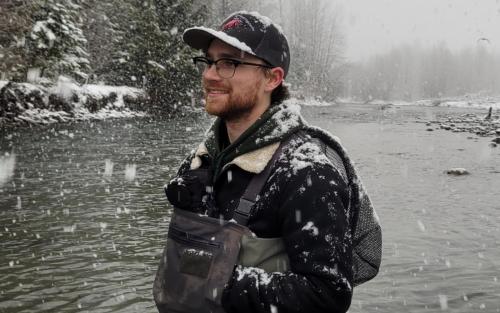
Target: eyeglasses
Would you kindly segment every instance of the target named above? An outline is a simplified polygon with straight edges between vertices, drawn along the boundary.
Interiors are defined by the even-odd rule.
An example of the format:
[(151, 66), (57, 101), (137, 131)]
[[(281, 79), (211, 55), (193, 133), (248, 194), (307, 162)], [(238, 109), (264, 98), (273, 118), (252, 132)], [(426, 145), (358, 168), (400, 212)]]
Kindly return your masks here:
[(273, 68), (273, 66), (268, 65), (264, 64), (250, 63), (228, 58), (222, 58), (215, 61), (209, 59), (205, 57), (195, 57), (192, 59), (200, 74), (203, 74), (205, 70), (208, 70), (214, 63), (215, 65), (216, 71), (219, 76), (226, 79), (231, 78), (234, 76), (236, 68), (240, 65), (245, 65), (256, 66), (266, 68)]

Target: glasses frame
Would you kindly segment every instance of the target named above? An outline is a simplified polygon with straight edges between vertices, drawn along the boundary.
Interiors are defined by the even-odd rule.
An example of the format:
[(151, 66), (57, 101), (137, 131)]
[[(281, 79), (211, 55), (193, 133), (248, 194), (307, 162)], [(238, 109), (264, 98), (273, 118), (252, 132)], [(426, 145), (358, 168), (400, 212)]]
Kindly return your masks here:
[[(192, 59), (195, 66), (199, 63), (203, 63), (207, 65), (206, 66), (201, 73), (207, 70), (214, 64), (216, 69), (217, 74), (222, 78), (227, 79), (234, 77), (236, 70), (238, 66), (243, 65), (255, 66), (270, 69), (274, 68), (274, 66), (263, 64), (254, 63), (241, 61), (236, 59), (228, 58), (221, 58), (216, 60), (212, 60), (202, 56), (197, 57), (193, 57)], [(221, 69), (218, 63), (222, 61), (229, 61), (233, 66), (233, 70), (231, 75), (221, 75)]]

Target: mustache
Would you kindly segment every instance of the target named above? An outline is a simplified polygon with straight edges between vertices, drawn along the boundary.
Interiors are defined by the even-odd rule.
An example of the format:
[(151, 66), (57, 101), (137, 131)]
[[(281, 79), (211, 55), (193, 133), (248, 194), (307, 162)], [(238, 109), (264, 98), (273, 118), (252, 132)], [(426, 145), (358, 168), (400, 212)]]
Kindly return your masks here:
[(230, 91), (232, 88), (229, 87), (224, 84), (216, 83), (204, 82), (203, 81), (202, 86), (205, 90), (208, 89), (218, 89)]

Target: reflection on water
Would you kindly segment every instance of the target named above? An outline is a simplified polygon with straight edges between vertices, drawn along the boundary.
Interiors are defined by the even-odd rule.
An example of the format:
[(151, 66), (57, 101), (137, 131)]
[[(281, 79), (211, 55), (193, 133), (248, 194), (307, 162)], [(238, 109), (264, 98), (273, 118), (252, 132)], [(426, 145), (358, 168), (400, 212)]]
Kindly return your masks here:
[[(165, 238), (170, 212), (163, 195), (162, 186), (175, 172), (179, 163), (199, 142), (209, 122), (206, 118), (186, 118), (175, 122), (143, 119), (71, 124), (15, 131), (0, 138), (0, 278), (0, 312), (155, 312), (151, 291), (153, 278)], [(495, 312), (500, 309), (499, 293), (500, 240), (499, 217), (500, 150), (488, 147), (488, 139), (467, 140), (468, 135), (437, 131), (427, 133), (423, 124), (412, 123), (415, 117), (436, 116), (438, 108), (427, 109), (422, 112), (409, 108), (386, 112), (359, 107), (347, 108), (305, 108), (304, 115), (313, 124), (326, 128), (339, 136), (356, 162), (382, 222), (384, 231), (384, 257), (380, 275), (373, 281), (356, 288), (350, 312), (432, 312), (443, 310), (458, 312)], [(465, 167), (473, 174), (462, 177), (449, 177), (442, 172), (453, 167)]]

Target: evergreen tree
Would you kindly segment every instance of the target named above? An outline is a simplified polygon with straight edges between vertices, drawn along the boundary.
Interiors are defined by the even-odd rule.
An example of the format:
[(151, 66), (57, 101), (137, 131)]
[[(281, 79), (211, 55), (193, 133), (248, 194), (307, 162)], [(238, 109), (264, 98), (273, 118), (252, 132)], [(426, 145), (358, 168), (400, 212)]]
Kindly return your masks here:
[(154, 45), (160, 45), (165, 43), (158, 25), (158, 20), (155, 8), (149, 0), (144, 1), (140, 0), (113, 0), (116, 6), (120, 2), (121, 9), (115, 13), (118, 13), (111, 17), (111, 23), (114, 35), (112, 58), (103, 71), (105, 73), (104, 78), (113, 84), (140, 87), (144, 87), (145, 80), (151, 57)]
[(86, 40), (80, 26), (81, 21), (79, 15), (81, 7), (76, 3), (69, 0), (64, 1), (60, 0), (46, 0), (44, 1), (39, 1), (40, 6), (34, 13), (32, 17), (33, 25), (30, 32), (26, 37), (26, 43), (28, 63), (30, 67), (37, 67), (41, 69), (43, 75), (51, 78), (55, 78), (61, 74), (69, 75), (76, 79), (83, 80), (88, 76), (85, 72), (89, 70), (88, 55), (86, 51)]
[(110, 64), (116, 47), (114, 41), (117, 35), (115, 31), (116, 26), (112, 21), (110, 17), (120, 18), (122, 22), (130, 20), (124, 13), (123, 9), (116, 10), (122, 7), (122, 1), (110, 0), (106, 1), (96, 0), (85, 0), (81, 2), (83, 23), (81, 28), (83, 32), (84, 36), (87, 40), (87, 51), (89, 55), (88, 59), (90, 64), (89, 78), (88, 83), (95, 83), (99, 81), (106, 81), (106, 77), (109, 73), (106, 67)]
[(148, 93), (153, 103), (160, 109), (172, 110), (179, 105), (192, 103), (196, 93), (199, 89), (200, 78), (198, 73), (192, 63), (192, 57), (195, 52), (182, 41), (182, 32), (189, 27), (197, 25), (203, 25), (206, 18), (207, 8), (205, 4), (199, 3), (191, 0), (155, 0), (159, 21), (159, 26), (164, 39), (164, 44), (154, 46), (150, 61), (161, 64), (165, 69), (155, 66), (150, 66), (147, 78), (147, 87)]
[(35, 2), (14, 0), (5, 0), (0, 2), (0, 79), (7, 79), (15, 81), (24, 81), (26, 78), (26, 73), (29, 66), (25, 49), (26, 42), (25, 37), (31, 29), (33, 24), (31, 17), (33, 13), (38, 7)]
[(191, 61), (193, 51), (182, 42), (182, 31), (186, 28), (197, 24), (201, 24), (204, 17), (204, 5), (198, 5), (190, 0), (173, 0), (161, 1), (147, 0), (143, 1), (135, 0), (125, 0), (122, 4), (122, 13), (128, 16), (126, 24), (116, 18), (112, 19), (117, 36), (115, 41), (116, 49), (113, 59), (109, 66), (109, 78), (113, 83), (144, 87), (149, 95), (152, 109), (170, 112), (176, 109), (180, 105), (190, 103), (194, 90), (198, 88), (199, 78)]

